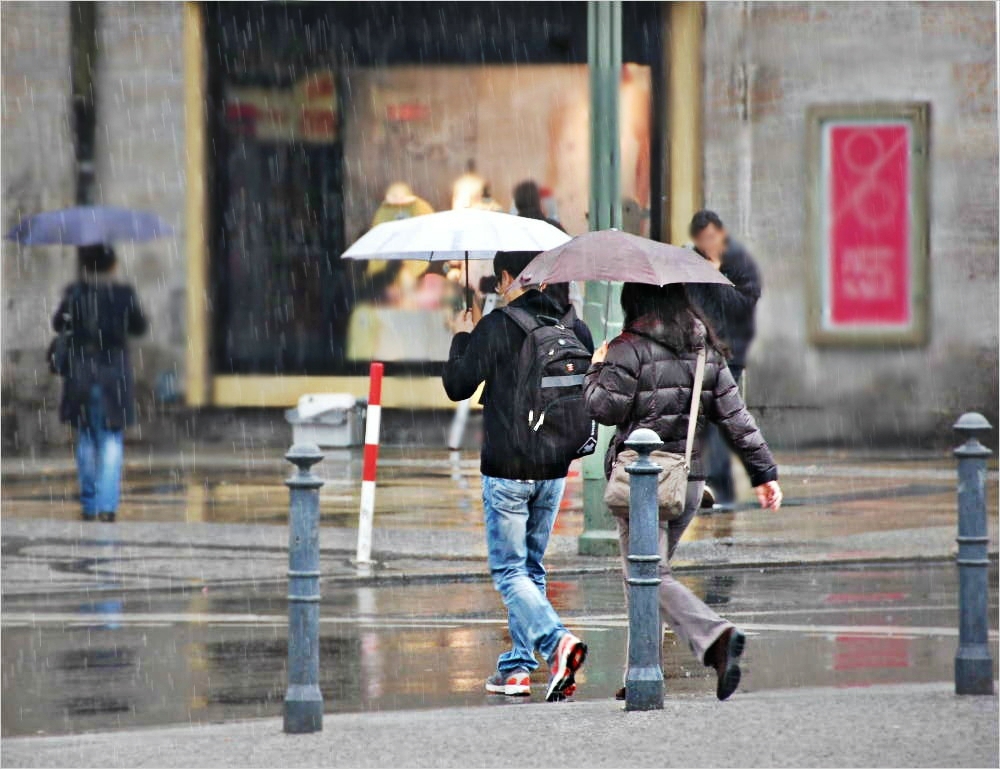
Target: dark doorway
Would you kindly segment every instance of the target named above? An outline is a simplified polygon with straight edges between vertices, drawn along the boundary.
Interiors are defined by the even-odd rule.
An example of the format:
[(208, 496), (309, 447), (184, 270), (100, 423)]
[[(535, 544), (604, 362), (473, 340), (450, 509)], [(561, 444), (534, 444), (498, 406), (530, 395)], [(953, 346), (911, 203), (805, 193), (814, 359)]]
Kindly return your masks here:
[[(539, 93), (555, 93), (563, 83), (579, 81), (579, 67), (586, 65), (587, 9), (584, 2), (400, 2), (318, 3), (211, 3), (207, 7), (211, 204), (213, 365), (217, 374), (362, 374), (372, 356), (385, 359), (390, 374), (436, 375), (447, 350), (447, 332), (416, 285), (411, 296), (399, 299), (400, 265), (377, 268), (339, 259), (343, 249), (369, 226), (389, 182), (402, 178), (439, 210), (452, 202), (442, 180), (471, 164), (497, 177), (501, 202), (509, 187), (506, 158), (488, 156), (497, 135), (523, 133), (526, 143), (538, 143), (546, 130), (577, 152), (586, 141), (564, 127), (531, 126), (542, 99), (520, 107), (489, 107), (490, 91), (528, 78)], [(661, 197), (662, 164), (658, 150), (661, 74), (661, 3), (623, 3), (623, 60), (639, 68), (650, 89), (649, 155), (645, 195), (655, 202)], [(385, 337), (400, 328), (413, 329), (417, 318), (423, 341), (397, 353), (386, 352)], [(585, 183), (564, 180), (566, 198), (586, 198)], [(648, 234), (658, 236), (660, 205), (649, 205)], [(458, 114), (451, 100), (462, 97), (474, 105), (472, 118)], [(525, 173), (543, 180), (553, 161), (539, 162)], [(442, 107), (421, 91), (436, 88)], [(448, 311), (447, 298), (439, 299), (441, 317)], [(384, 324), (381, 342), (372, 324)], [(424, 126), (413, 123), (429, 113)]]

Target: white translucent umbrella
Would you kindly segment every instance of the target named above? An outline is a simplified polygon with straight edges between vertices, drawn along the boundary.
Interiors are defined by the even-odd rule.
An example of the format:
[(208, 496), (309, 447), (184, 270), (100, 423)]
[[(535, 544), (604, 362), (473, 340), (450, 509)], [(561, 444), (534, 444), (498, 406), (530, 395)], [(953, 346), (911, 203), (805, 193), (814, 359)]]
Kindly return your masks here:
[(474, 209), (458, 209), (378, 224), (355, 242), (342, 256), (349, 259), (414, 260), (441, 261), (465, 260), (466, 298), (469, 288), (468, 261), (492, 259), (500, 251), (540, 252), (562, 245), (571, 239), (566, 233), (544, 221), (504, 213)]
[(542, 252), (569, 242), (570, 236), (547, 222), (504, 213), (474, 209), (459, 209), (378, 224), (356, 241), (342, 256), (349, 259), (415, 260), (441, 261), (479, 259), (491, 259), (500, 251)]

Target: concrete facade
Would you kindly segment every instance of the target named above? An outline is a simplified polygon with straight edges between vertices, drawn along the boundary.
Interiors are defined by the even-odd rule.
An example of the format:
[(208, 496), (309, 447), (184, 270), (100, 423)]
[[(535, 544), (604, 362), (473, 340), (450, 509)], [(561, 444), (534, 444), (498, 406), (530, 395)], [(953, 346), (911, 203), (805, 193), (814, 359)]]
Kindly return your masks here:
[[(991, 3), (706, 3), (703, 51), (704, 198), (759, 258), (766, 290), (759, 312), (759, 337), (750, 362), (747, 393), (771, 439), (785, 445), (844, 443), (863, 445), (949, 439), (948, 425), (964, 410), (982, 410), (996, 424), (998, 393), (997, 148), (995, 10)], [(930, 280), (929, 343), (919, 348), (818, 348), (808, 342), (809, 260), (806, 238), (806, 108), (812, 104), (873, 100), (930, 102)], [(159, 440), (197, 432), (190, 413), (166, 432), (152, 393), (165, 373), (181, 374), (186, 346), (184, 234), (186, 140), (183, 115), (182, 4), (102, 3), (99, 12), (97, 183), (101, 202), (152, 209), (176, 227), (177, 237), (120, 249), (124, 276), (136, 283), (152, 322), (151, 332), (135, 346), (142, 439)], [(74, 164), (70, 122), (69, 3), (4, 3), (2, 7), (3, 119), (2, 223), (6, 231), (26, 213), (73, 204)], [(59, 388), (43, 362), (53, 304), (75, 272), (73, 249), (22, 248), (3, 242), (3, 436), (5, 449), (23, 453), (67, 440), (55, 417)], [(226, 424), (242, 423), (235, 412), (222, 415)]]
[[(4, 232), (15, 225), (24, 214), (71, 205), (75, 199), (74, 153), (70, 125), (70, 19), (68, 2), (3, 4), (0, 8), (2, 79), (2, 139), (0, 145), (2, 172), (2, 212), (0, 216)], [(3, 302), (2, 333), (3, 352), (2, 375), (3, 432), (5, 448), (16, 447), (19, 433), (23, 442), (40, 443), (53, 438), (53, 431), (59, 432), (55, 410), (58, 404), (59, 382), (49, 374), (43, 358), (50, 335), (48, 323), (63, 285), (73, 278), (76, 252), (68, 248), (22, 249), (4, 240), (2, 247)]]
[[(706, 3), (704, 61), (704, 198), (758, 258), (766, 289), (759, 307), (759, 335), (749, 363), (748, 400), (760, 407), (764, 426), (790, 443), (909, 443), (944, 434), (960, 412), (979, 409), (996, 424), (998, 393), (998, 222), (995, 6), (989, 3), (751, 3)], [(923, 101), (930, 102), (929, 212), (929, 341), (925, 347), (818, 348), (808, 341), (810, 258), (806, 225), (806, 110), (811, 104)]]
[[(155, 384), (166, 372), (178, 373), (184, 355), (184, 290), (186, 278), (183, 252), (185, 180), (185, 150), (181, 40), (181, 3), (102, 3), (98, 10), (96, 193), (97, 202), (153, 210), (175, 227), (178, 236), (144, 244), (117, 246), (122, 277), (136, 284), (152, 326), (133, 348), (139, 403), (138, 438), (152, 426)], [(70, 42), (70, 6), (67, 2), (2, 4), (3, 67), (2, 222), (5, 232), (24, 215), (75, 204), (75, 166), (71, 122)], [(18, 452), (67, 441), (68, 433), (57, 421), (60, 382), (49, 374), (43, 356), (51, 336), (49, 321), (64, 286), (75, 278), (76, 249), (52, 247), (23, 248), (3, 241), (3, 439), (5, 448)]]

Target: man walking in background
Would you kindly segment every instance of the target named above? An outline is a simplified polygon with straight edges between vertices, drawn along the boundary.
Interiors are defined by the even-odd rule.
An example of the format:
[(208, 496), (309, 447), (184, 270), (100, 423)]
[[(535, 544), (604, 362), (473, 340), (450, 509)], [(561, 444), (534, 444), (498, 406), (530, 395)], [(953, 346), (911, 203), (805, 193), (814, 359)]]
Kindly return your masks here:
[[(761, 294), (761, 282), (757, 265), (747, 250), (730, 236), (718, 214), (709, 210), (700, 210), (693, 216), (689, 230), (696, 251), (732, 282), (732, 286), (716, 284), (688, 284), (689, 297), (700, 307), (729, 349), (728, 365), (735, 381), (740, 384), (748, 353), (755, 334), (755, 309)], [(736, 499), (729, 450), (718, 429), (710, 424), (708, 435), (709, 466), (702, 508), (731, 509)]]

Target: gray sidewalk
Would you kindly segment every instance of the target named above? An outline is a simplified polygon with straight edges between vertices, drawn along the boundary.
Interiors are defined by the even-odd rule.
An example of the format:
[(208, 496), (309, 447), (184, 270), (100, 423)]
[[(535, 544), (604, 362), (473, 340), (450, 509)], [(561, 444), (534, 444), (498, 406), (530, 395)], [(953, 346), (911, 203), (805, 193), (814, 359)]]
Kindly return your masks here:
[(498, 702), (492, 707), (334, 715), (325, 717), (323, 732), (313, 735), (284, 736), (278, 719), (61, 737), (4, 739), (1, 763), (7, 767), (398, 767), (521, 767), (722, 766), (854, 767), (911, 766), (977, 767), (998, 765), (998, 701), (996, 697), (956, 697), (948, 684), (920, 684), (842, 689), (802, 689), (738, 695), (725, 704), (706, 697), (668, 698), (663, 712), (627, 713), (614, 701), (547, 704)]
[[(287, 567), (287, 463), (269, 453), (215, 454), (196, 450), (159, 456), (132, 456), (127, 472), (122, 513), (117, 524), (79, 522), (71, 460), (3, 461), (3, 595), (9, 598), (56, 591), (193, 589), (284, 581)], [(950, 559), (955, 551), (955, 467), (945, 453), (818, 451), (779, 457), (786, 504), (778, 513), (760, 511), (748, 503), (735, 512), (696, 517), (673, 561), (677, 570)], [(321, 493), (322, 570), (326, 582), (487, 578), (477, 462), (475, 454), (450, 455), (446, 452), (390, 448), (383, 450), (376, 503), (374, 557), (381, 563), (373, 572), (360, 572), (349, 562), (355, 549), (360, 457), (357, 451), (332, 452), (321, 466), (329, 481)], [(571, 476), (565, 500), (546, 560), (555, 575), (617, 569), (617, 558), (579, 557), (576, 544), (583, 527), (580, 478)], [(991, 553), (997, 553), (996, 472), (991, 471), (988, 484)]]
[[(2, 523), (3, 551), (2, 582), (5, 599), (63, 592), (186, 590), (285, 583), (287, 566), (287, 527), (254, 524), (127, 522), (111, 524), (50, 520), (30, 520), (5, 517)], [(695, 524), (709, 531), (707, 536), (682, 540), (672, 564), (677, 572), (735, 567), (752, 568), (950, 560), (954, 553), (956, 531), (950, 526), (929, 526), (820, 537), (807, 541), (788, 535), (779, 524), (771, 534), (711, 536), (711, 518)], [(378, 563), (372, 570), (360, 570), (351, 563), (357, 536), (355, 529), (324, 527), (321, 531), (321, 567), (324, 583), (378, 584), (430, 580), (486, 579), (484, 535), (479, 531), (443, 528), (377, 528), (374, 533), (374, 552)], [(553, 577), (616, 570), (621, 567), (617, 557), (577, 556), (577, 536), (553, 535), (546, 562)], [(995, 529), (990, 544), (990, 554), (995, 558), (997, 547)]]

